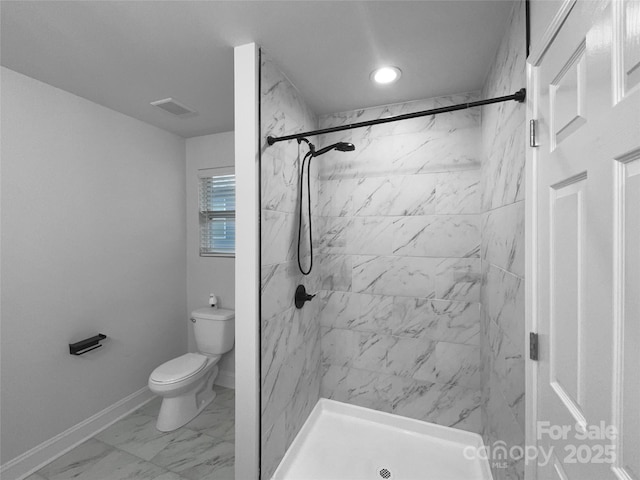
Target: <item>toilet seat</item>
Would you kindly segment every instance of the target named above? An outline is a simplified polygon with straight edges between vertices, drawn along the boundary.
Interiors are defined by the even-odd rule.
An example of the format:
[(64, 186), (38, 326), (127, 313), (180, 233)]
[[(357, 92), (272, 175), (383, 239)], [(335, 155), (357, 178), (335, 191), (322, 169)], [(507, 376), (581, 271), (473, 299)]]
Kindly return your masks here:
[(150, 376), (150, 381), (159, 384), (170, 384), (182, 381), (196, 375), (206, 367), (208, 358), (206, 356), (195, 353), (188, 353), (166, 362), (155, 369)]

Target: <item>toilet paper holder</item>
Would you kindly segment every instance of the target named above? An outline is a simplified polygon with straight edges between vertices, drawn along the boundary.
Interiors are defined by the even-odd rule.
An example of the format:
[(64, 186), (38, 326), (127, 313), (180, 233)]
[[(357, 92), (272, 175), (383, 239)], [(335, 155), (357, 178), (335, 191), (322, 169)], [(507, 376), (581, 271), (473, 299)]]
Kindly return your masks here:
[(71, 355), (75, 355), (77, 356), (82, 355), (98, 348), (102, 346), (101, 341), (107, 338), (107, 336), (103, 334), (99, 333), (98, 335), (91, 337), (69, 345), (69, 351)]

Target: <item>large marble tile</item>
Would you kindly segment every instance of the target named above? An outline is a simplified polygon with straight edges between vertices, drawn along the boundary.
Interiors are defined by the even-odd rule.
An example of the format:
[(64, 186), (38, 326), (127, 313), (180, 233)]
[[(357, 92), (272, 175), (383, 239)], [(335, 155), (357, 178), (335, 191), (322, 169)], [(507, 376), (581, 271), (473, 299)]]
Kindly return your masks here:
[(234, 480), (235, 476), (234, 465), (235, 467), (234, 444), (229, 442), (221, 442), (213, 445), (207, 452), (205, 461), (189, 467), (180, 471), (180, 475), (186, 479), (191, 480)]
[(436, 343), (421, 339), (398, 337), (371, 332), (362, 332), (350, 330), (334, 329), (323, 329), (321, 339), (323, 363), (405, 377), (411, 377), (422, 370), (430, 370), (435, 369), (435, 357)]
[(296, 392), (296, 387), (303, 372), (305, 355), (306, 353), (304, 348), (298, 348), (293, 354), (283, 357), (279, 364), (273, 364), (268, 372), (263, 373), (263, 380), (261, 389), (262, 403), (262, 415), (263, 425), (272, 426), (276, 419), (285, 409)]
[(480, 316), (479, 305), (475, 303), (459, 302), (413, 297), (378, 295), (328, 291), (322, 293), (322, 308), (320, 312), (320, 321), (323, 326), (333, 328), (382, 333), (402, 337), (424, 338), (434, 340), (473, 345), (479, 345)]
[(234, 443), (235, 439), (235, 420), (233, 408), (218, 404), (216, 397), (213, 402), (191, 421), (185, 425), (185, 428), (198, 432), (204, 433), (222, 442)]
[(315, 351), (311, 351), (305, 367), (296, 387), (296, 393), (292, 396), (291, 400), (284, 413), (285, 421), (286, 447), (288, 448), (293, 440), (300, 430), (318, 401), (319, 397), (321, 377), (320, 352), (320, 347), (317, 343)]
[[(479, 97), (479, 92), (471, 92), (425, 99), (402, 103), (369, 108), (320, 116), (318, 120), (321, 128), (327, 128), (365, 121), (416, 112), (476, 101)], [(359, 140), (365, 140), (372, 137), (421, 132), (427, 130), (445, 133), (453, 126), (478, 126), (480, 113), (478, 109), (469, 109), (441, 114), (421, 117), (363, 128), (352, 131), (348, 141)]]
[(399, 175), (410, 175), (472, 169), (480, 167), (480, 134), (477, 126), (471, 127), (453, 128), (448, 132), (423, 132), (374, 137), (367, 141), (355, 141), (356, 149), (353, 155), (345, 156), (343, 161), (335, 164), (334, 168), (321, 171), (321, 179), (338, 179), (384, 177)]
[(415, 379), (442, 384), (457, 385), (476, 389), (480, 389), (480, 348), (477, 346), (451, 343), (447, 342), (437, 342), (433, 354), (435, 361), (425, 362), (414, 374)]
[(322, 379), (321, 393), (323, 397), (435, 423), (473, 431), (479, 431), (480, 395), (478, 391), (450, 385), (443, 385), (390, 375), (344, 367), (327, 366)]
[(284, 123), (284, 134), (289, 134), (301, 131), (301, 127), (307, 130), (317, 128), (317, 120), (294, 85), (281, 72), (279, 68), (270, 58), (269, 54), (263, 52), (261, 66), (261, 110), (262, 130), (265, 137), (273, 132), (273, 130)]
[(400, 256), (440, 257), (480, 257), (480, 219), (478, 215), (432, 215), (427, 216), (401, 217), (393, 222), (393, 254)]
[(479, 302), (480, 298), (481, 274), (481, 266), (479, 258), (448, 258), (446, 259), (438, 259), (435, 269), (435, 296), (437, 299), (470, 302)]
[(525, 361), (521, 346), (515, 344), (506, 336), (501, 328), (490, 320), (489, 325), (490, 330), (489, 337), (492, 342), (490, 345), (493, 356), (490, 372), (494, 374), (502, 395), (522, 429), (524, 429), (525, 415), (525, 381), (524, 377)]
[[(205, 434), (182, 428), (179, 436), (175, 439), (166, 447), (151, 459), (151, 462), (173, 472), (186, 477), (185, 472), (193, 471), (194, 468), (200, 468), (204, 475), (205, 471), (212, 471), (215, 467), (209, 463), (212, 457), (211, 452), (218, 445), (229, 445)], [(231, 455), (233, 451), (227, 448), (225, 452)]]
[(184, 478), (173, 472), (166, 472), (153, 479), (154, 480), (185, 480)]
[(47, 480), (46, 478), (36, 473), (35, 473), (31, 475), (30, 475), (23, 480)]
[(221, 405), (227, 408), (232, 412), (236, 411), (235, 410), (235, 389), (223, 387), (218, 385), (214, 385), (214, 389), (217, 394), (215, 402), (216, 402), (216, 405)]
[(288, 152), (283, 144), (277, 144), (269, 147), (262, 155), (261, 160), (261, 208), (264, 210), (270, 210), (291, 213), (295, 213), (298, 203), (299, 175), (299, 159)]
[(319, 184), (319, 203), (318, 214), (325, 217), (338, 216), (350, 216), (353, 212), (353, 192), (356, 184), (356, 180), (350, 179), (322, 179)]
[(404, 336), (439, 341), (445, 341), (472, 345), (478, 343), (479, 315), (477, 305), (463, 302), (453, 302), (411, 297), (393, 297), (392, 315), (387, 323), (387, 332), (393, 335)]
[(283, 412), (272, 425), (265, 429), (263, 422), (262, 433), (261, 468), (261, 480), (269, 480), (275, 471), (286, 451), (286, 438), (285, 413)]
[(293, 294), (297, 285), (301, 282), (302, 275), (299, 271), (296, 261), (268, 266), (263, 266), (261, 273), (262, 274), (261, 287), (261, 314), (262, 318), (267, 318), (290, 309), (293, 305)]
[(320, 288), (324, 290), (351, 291), (352, 287), (352, 268), (354, 256), (350, 255), (318, 254), (316, 258), (321, 277), (321, 283)]
[(319, 323), (313, 315), (309, 315), (306, 308), (311, 305), (307, 304), (302, 311), (293, 307), (282, 313), (263, 320), (262, 331), (262, 368), (263, 382), (268, 386), (270, 373), (278, 369), (277, 365), (304, 345), (311, 345), (317, 341), (319, 328)]
[(295, 259), (297, 244), (297, 227), (298, 223), (296, 214), (267, 210), (262, 210), (261, 227), (261, 259), (262, 265), (267, 265), (289, 262)]
[(525, 132), (525, 126), (524, 117), (521, 122), (513, 130), (508, 137), (498, 144), (494, 144), (489, 151), (484, 173), (483, 184), (483, 206), (486, 210), (490, 210), (513, 203), (524, 198), (525, 154), (525, 143), (523, 139)]
[(393, 251), (394, 217), (370, 216), (372, 217), (354, 217), (351, 221), (346, 235), (347, 239), (346, 252), (355, 255), (392, 255)]
[(92, 438), (83, 443), (42, 468), (38, 473), (46, 478), (50, 480), (64, 480), (72, 478), (76, 478), (96, 464), (102, 459), (114, 451), (114, 448), (102, 442)]
[(138, 413), (134, 413), (129, 415), (95, 436), (95, 438), (107, 444), (146, 460), (150, 460), (152, 458), (173, 441), (180, 434), (179, 430), (171, 432), (161, 432), (156, 429), (157, 417), (151, 417)]
[(337, 328), (349, 328), (358, 320), (359, 314), (359, 300), (357, 295), (351, 292), (331, 291), (321, 291), (318, 299), (320, 303), (319, 319), (321, 326)]
[(77, 480), (93, 480), (97, 479), (106, 480), (134, 480), (155, 479), (166, 473), (165, 469), (123, 451), (116, 449), (74, 478)]
[(520, 277), (524, 277), (524, 200), (493, 210), (483, 216), (482, 237), (482, 256), (486, 261)]
[(353, 267), (353, 277), (352, 290), (356, 292), (378, 294), (425, 297), (434, 297), (436, 292), (435, 275), (435, 268), (438, 261), (431, 258), (409, 257), (367, 256), (354, 256)]
[(357, 216), (366, 216), (423, 215), (435, 213), (436, 187), (437, 175), (421, 175), (373, 177), (362, 178), (357, 182), (353, 194), (353, 213)]
[(344, 254), (348, 253), (348, 236), (351, 230), (352, 219), (345, 217), (319, 217), (317, 234), (314, 240), (314, 248), (318, 253), (337, 254)]
[(477, 214), (482, 213), (480, 184), (481, 170), (477, 167), (476, 169), (442, 173), (437, 174), (435, 214)]
[(409, 390), (409, 394), (399, 399), (395, 405), (395, 413), (405, 416), (478, 433), (481, 428), (480, 422), (481, 396), (479, 391), (454, 385), (447, 385), (423, 383), (416, 383)]
[[(503, 396), (496, 382), (496, 378), (492, 376), (490, 389), (491, 393), (486, 406), (488, 423), (487, 427), (488, 433), (491, 443), (499, 441), (504, 442), (509, 450), (512, 446), (524, 446), (524, 432), (514, 417)], [(506, 459), (509, 465), (508, 469), (515, 478), (524, 479), (524, 473), (519, 463), (513, 459)], [(495, 471), (502, 471), (501, 475), (507, 474), (500, 468)]]
[(49, 480), (65, 480), (69, 479), (90, 480), (100, 479), (109, 480), (118, 480), (155, 479), (167, 472), (165, 469), (144, 460), (128, 453), (111, 447), (95, 439), (90, 439), (43, 468), (38, 473)]
[(518, 348), (521, 355), (525, 355), (525, 332), (524, 317), (525, 313), (524, 290), (524, 279), (489, 264), (487, 271), (483, 302), (489, 319), (501, 328), (510, 339)]

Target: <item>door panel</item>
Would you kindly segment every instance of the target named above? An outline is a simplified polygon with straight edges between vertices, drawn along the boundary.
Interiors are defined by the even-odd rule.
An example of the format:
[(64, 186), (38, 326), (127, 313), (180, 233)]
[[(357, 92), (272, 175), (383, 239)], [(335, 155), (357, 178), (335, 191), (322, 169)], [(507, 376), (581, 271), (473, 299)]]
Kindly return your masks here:
[(631, 91), (640, 84), (640, 36), (638, 32), (640, 28), (640, 1), (629, 1), (620, 2), (615, 6), (617, 19), (616, 29), (619, 33), (615, 40), (617, 44), (614, 48), (619, 51), (622, 57), (619, 62), (619, 74), (622, 79), (625, 94)]
[(585, 294), (582, 273), (585, 228), (584, 194), (587, 184), (586, 175), (582, 174), (550, 188), (550, 234), (552, 257), (552, 270), (550, 330), (549, 382), (560, 403), (576, 421), (584, 424), (583, 402), (584, 388), (582, 377), (584, 366), (582, 334), (584, 327), (584, 318), (582, 301)]
[[(537, 420), (559, 428), (560, 436), (538, 429), (538, 447), (551, 454), (549, 462), (538, 467), (538, 479), (590, 480), (625, 479), (640, 480), (640, 342), (640, 76), (640, 2), (633, 0), (578, 1), (538, 65), (534, 66), (536, 114), (540, 128), (536, 165), (537, 238), (536, 267), (538, 274), (536, 305), (540, 352), (537, 373)], [(618, 437), (601, 427), (618, 427)], [(584, 438), (584, 432), (598, 432), (594, 438)]]
[(613, 421), (620, 434), (615, 443), (618, 454), (615, 469), (620, 478), (640, 479), (640, 407), (640, 382), (635, 374), (640, 364), (640, 348), (638, 348), (640, 336), (640, 149), (620, 159), (617, 167), (618, 185), (617, 193), (616, 237), (619, 243), (615, 254), (618, 290), (619, 294), (616, 300), (616, 331), (614, 376), (617, 380), (614, 386)]
[(550, 84), (550, 106), (552, 141), (552, 150), (564, 139), (577, 130), (586, 123), (586, 69), (585, 44), (584, 39), (556, 77)]

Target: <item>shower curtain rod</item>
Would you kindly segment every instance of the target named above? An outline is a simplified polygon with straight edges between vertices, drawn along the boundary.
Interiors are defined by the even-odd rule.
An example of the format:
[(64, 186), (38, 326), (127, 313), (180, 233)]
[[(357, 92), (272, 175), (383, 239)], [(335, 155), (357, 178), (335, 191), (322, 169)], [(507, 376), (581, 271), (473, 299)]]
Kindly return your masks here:
[(399, 115), (391, 117), (378, 119), (345, 125), (333, 127), (295, 134), (279, 137), (267, 136), (268, 146), (278, 142), (303, 138), (304, 137), (347, 130), (357, 128), (392, 122), (454, 111), (466, 109), (474, 107), (513, 100), (522, 103), (526, 97), (526, 89), (522, 88), (514, 94), (500, 97), (455, 105), (451, 106)]

